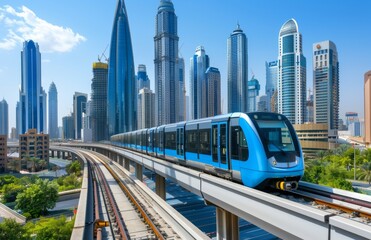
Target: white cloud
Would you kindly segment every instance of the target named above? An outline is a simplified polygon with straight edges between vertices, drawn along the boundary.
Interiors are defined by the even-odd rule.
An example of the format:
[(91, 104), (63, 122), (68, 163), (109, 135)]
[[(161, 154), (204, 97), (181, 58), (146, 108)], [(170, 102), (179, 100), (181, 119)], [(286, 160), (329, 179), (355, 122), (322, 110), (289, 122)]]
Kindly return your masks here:
[(49, 59), (42, 59), (42, 62), (45, 63), (50, 63), (52, 61)]
[(18, 44), (22, 44), (25, 40), (29, 40), (31, 39), (39, 44), (40, 50), (43, 52), (67, 52), (73, 50), (71, 49), (81, 42), (87, 39), (83, 36), (74, 32), (71, 28), (54, 25), (36, 16), (36, 14), (31, 10), (24, 6), (21, 7), (19, 13), (12, 7), (7, 5), (2, 8), (0, 6), (0, 25), (4, 26), (8, 34), (0, 40), (0, 49), (5, 49), (7, 50), (14, 49)]

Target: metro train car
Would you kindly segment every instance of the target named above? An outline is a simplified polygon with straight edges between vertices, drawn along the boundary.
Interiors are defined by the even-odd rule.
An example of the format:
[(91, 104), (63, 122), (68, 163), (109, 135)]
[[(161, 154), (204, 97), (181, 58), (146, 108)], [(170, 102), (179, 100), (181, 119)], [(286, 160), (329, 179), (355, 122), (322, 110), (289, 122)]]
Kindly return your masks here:
[(140, 152), (170, 161), (237, 182), (249, 187), (261, 189), (268, 187), (273, 187), (283, 190), (289, 190), (298, 188), (298, 182), (304, 173), (304, 158), (298, 138), (292, 125), (284, 115), (265, 112), (254, 112), (252, 113), (234, 113), (167, 125), (118, 134), (111, 137), (111, 144)]

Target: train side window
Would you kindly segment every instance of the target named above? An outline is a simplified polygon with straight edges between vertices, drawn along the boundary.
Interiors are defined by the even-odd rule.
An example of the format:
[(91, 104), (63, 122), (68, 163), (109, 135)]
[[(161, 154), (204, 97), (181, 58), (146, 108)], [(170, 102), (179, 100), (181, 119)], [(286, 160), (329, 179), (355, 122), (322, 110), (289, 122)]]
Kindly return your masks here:
[(200, 148), (200, 154), (204, 154), (211, 155), (210, 142), (210, 129), (201, 129), (199, 130)]
[(166, 149), (170, 149), (175, 150), (176, 148), (176, 132), (165, 132), (165, 147)]
[(231, 129), (231, 155), (232, 159), (240, 160), (245, 161), (248, 159), (249, 152), (246, 138), (240, 126), (232, 126)]
[(197, 130), (187, 130), (186, 133), (186, 148), (188, 152), (198, 153), (198, 134)]

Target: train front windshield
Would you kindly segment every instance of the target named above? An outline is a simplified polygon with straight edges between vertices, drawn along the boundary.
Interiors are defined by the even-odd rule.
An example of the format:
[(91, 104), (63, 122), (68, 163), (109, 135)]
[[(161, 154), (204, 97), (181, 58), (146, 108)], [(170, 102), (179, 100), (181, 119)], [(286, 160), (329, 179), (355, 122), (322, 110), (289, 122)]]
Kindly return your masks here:
[(295, 161), (295, 155), (300, 156), (299, 147), (295, 133), (293, 128), (289, 121), (282, 115), (271, 113), (251, 113), (253, 114), (248, 114), (253, 122), (258, 132), (265, 149), (267, 156), (270, 157), (275, 156), (279, 162), (288, 162)]

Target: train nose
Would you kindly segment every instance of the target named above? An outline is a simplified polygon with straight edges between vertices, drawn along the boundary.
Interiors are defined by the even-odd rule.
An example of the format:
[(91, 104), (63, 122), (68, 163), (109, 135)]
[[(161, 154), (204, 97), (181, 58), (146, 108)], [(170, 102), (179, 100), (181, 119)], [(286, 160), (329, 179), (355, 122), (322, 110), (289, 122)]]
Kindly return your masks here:
[(275, 187), (278, 189), (286, 191), (292, 190), (296, 190), (298, 186), (298, 183), (295, 181), (278, 181), (277, 183), (276, 181)]

